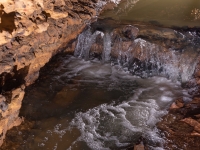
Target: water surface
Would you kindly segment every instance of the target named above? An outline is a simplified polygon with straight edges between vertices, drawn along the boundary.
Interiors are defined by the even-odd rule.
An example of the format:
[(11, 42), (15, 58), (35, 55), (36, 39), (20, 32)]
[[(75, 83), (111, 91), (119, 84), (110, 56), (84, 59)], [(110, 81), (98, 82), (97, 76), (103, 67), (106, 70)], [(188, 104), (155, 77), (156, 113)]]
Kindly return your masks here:
[(181, 88), (179, 83), (175, 83), (161, 77), (155, 77), (143, 79), (132, 75), (118, 65), (112, 66), (111, 63), (103, 63), (98, 60), (90, 60), (86, 61), (82, 59), (71, 56), (57, 57), (57, 61), (46, 67), (45, 76), (43, 72), (37, 83), (28, 88), (23, 104), (20, 115), (25, 117), (25, 122), (32, 122), (32, 127), (18, 131), (21, 140), (18, 141), (18, 149), (52, 149), (59, 150), (70, 149), (74, 150), (120, 149), (125, 149), (136, 142), (143, 136), (148, 146), (153, 149), (162, 147), (164, 141), (161, 137), (155, 125), (167, 111), (166, 110), (176, 98), (184, 95), (184, 90)]
[[(14, 128), (16, 134), (8, 133), (8, 139), (4, 144), (8, 146), (4, 149), (35, 150), (35, 149), (42, 150), (63, 150), (65, 149), (78, 150), (126, 149), (130, 146), (134, 145), (139, 139), (143, 138), (149, 149), (163, 149), (164, 140), (155, 125), (167, 112), (167, 110), (173, 101), (179, 97), (184, 97), (183, 100), (189, 100), (188, 96), (177, 81), (177, 77), (183, 78), (179, 81), (188, 81), (193, 73), (196, 65), (196, 61), (198, 57), (198, 52), (193, 48), (180, 51), (176, 51), (172, 49), (166, 52), (163, 48), (140, 38), (135, 39), (131, 42), (141, 47), (142, 56), (150, 62), (159, 64), (146, 76), (141, 76), (149, 78), (142, 78), (132, 75), (131, 73), (136, 74), (134, 67), (138, 67), (138, 64), (130, 66), (129, 62), (135, 53), (129, 53), (130, 48), (123, 53), (120, 48), (118, 62), (110, 62), (112, 45), (112, 33), (105, 30), (105, 32), (98, 31), (92, 32), (88, 30), (79, 35), (75, 51), (75, 56), (63, 55), (58, 57), (44, 68), (38, 81), (33, 85), (27, 88), (20, 115), (24, 117), (25, 121), (21, 126)], [(196, 0), (128, 0), (122, 2), (119, 7), (111, 11), (104, 12), (101, 17), (105, 18), (110, 17), (118, 21), (128, 21), (132, 22), (137, 21), (152, 23), (157, 25), (172, 26), (186, 26), (190, 27), (199, 26), (199, 16), (200, 2)], [(91, 47), (94, 43), (98, 35), (101, 35), (103, 51), (101, 56), (102, 62), (96, 59), (90, 60), (89, 56)], [(165, 78), (153, 75), (159, 75), (166, 76), (174, 80), (173, 82)], [(122, 59), (127, 59), (124, 63), (128, 62), (128, 67), (122, 63)], [(148, 69), (143, 69), (142, 73), (147, 74)], [(192, 39), (194, 33), (189, 33)], [(164, 73), (158, 71), (162, 68)], [(118, 40), (122, 42), (122, 37)], [(121, 46), (119, 41), (119, 48)]]
[(121, 2), (119, 6), (113, 10), (110, 10), (103, 13), (100, 17), (105, 18), (110, 17), (116, 20), (122, 21), (128, 21), (132, 22), (134, 21), (147, 22), (158, 25), (170, 26), (185, 27), (183, 26), (192, 27), (200, 27), (200, 1), (198, 0), (126, 0)]

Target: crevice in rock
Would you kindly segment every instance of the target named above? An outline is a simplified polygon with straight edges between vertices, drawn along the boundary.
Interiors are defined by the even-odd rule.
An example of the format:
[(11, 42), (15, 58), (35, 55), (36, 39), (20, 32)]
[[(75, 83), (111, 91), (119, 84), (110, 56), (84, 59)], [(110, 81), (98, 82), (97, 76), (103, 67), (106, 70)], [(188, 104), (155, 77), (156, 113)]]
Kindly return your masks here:
[(4, 31), (9, 31), (7, 32), (11, 33), (15, 30), (17, 29), (14, 23), (15, 17), (15, 12), (8, 13), (8, 14), (3, 10), (0, 9), (0, 31), (1, 33), (4, 29)]
[(29, 67), (30, 66), (25, 66), (25, 67), (18, 70), (17, 71), (17, 66), (14, 66), (13, 71), (9, 73), (7, 73), (5, 72), (0, 75), (0, 94), (4, 93), (8, 91), (12, 91), (10, 90), (17, 88), (21, 85), (25, 83), (25, 80), (24, 79), (28, 73)]
[(49, 17), (51, 17), (50, 13), (45, 12), (47, 11), (42, 11), (42, 14), (45, 16), (46, 20), (47, 21)]

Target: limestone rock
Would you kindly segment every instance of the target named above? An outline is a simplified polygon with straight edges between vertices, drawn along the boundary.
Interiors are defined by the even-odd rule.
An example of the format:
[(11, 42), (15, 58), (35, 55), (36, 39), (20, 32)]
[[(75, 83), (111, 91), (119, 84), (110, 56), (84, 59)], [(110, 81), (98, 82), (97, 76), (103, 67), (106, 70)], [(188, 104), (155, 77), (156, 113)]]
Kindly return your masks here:
[(7, 130), (16, 125), (20, 124), (22, 119), (18, 117), (19, 111), (24, 94), (24, 88), (20, 87), (20, 85), (25, 85), (27, 86), (33, 83), (38, 78), (40, 69), (56, 54), (66, 48), (67, 43), (76, 38), (79, 33), (85, 28), (87, 22), (97, 15), (96, 8), (98, 1), (94, 0), (91, 1), (87, 0), (45, 0), (0, 0), (0, 94), (10, 92), (13, 98), (9, 99), (4, 95), (0, 95), (0, 112), (2, 116), (0, 119), (0, 141), (1, 146)]
[(68, 13), (67, 12), (63, 13), (57, 12), (50, 10), (46, 10), (46, 12), (50, 14), (50, 16), (54, 19), (59, 19), (64, 18), (68, 16)]
[(36, 29), (37, 34), (38, 33), (41, 33), (47, 30), (47, 29), (49, 25), (48, 23), (44, 23), (37, 25), (38, 29)]
[[(5, 137), (6, 132), (14, 126), (20, 125), (19, 124), (24, 120), (18, 117), (19, 113), (19, 109), (21, 108), (22, 99), (23, 99), (25, 93), (23, 88), (18, 88), (14, 90), (12, 90), (11, 95), (11, 103), (9, 104), (5, 107), (4, 105), (7, 105), (5, 104), (5, 100), (6, 100), (4, 96), (0, 95), (1, 104), (0, 105), (1, 109), (0, 111), (1, 115), (0, 126), (0, 135), (3, 135), (0, 138), (0, 146), (3, 142), (3, 140)], [(4, 102), (3, 104), (2, 106), (2, 102)], [(6, 108), (3, 108), (4, 107)]]
[(8, 108), (5, 97), (2, 95), (0, 95), (0, 110), (1, 112), (5, 112), (7, 109)]

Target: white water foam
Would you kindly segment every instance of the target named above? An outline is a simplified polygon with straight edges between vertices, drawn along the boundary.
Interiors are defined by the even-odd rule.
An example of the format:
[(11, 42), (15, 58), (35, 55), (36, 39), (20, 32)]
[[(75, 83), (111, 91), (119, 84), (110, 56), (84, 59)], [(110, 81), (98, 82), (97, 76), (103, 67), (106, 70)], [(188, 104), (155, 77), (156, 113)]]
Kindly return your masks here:
[[(145, 140), (151, 149), (161, 149), (164, 141), (161, 137), (155, 125), (161, 118), (161, 117), (167, 113), (166, 109), (169, 107), (173, 100), (180, 96), (184, 96), (188, 97), (187, 93), (181, 89), (180, 84), (161, 77), (154, 77), (143, 79), (132, 75), (127, 71), (126, 71), (119, 65), (113, 66), (109, 63), (105, 64), (96, 60), (90, 61), (84, 60), (70, 56), (64, 57), (62, 65), (57, 68), (61, 74), (54, 79), (57, 81), (62, 82), (62, 85), (66, 85), (65, 79), (73, 80), (81, 88), (77, 90), (76, 96), (79, 96), (79, 100), (74, 100), (69, 106), (73, 109), (67, 113), (66, 116), (51, 118), (42, 121), (40, 125), (40, 130), (33, 133), (37, 139), (35, 149), (39, 148), (44, 149), (70, 149), (74, 150), (83, 149), (91, 149), (95, 150), (110, 149), (124, 149), (128, 146), (135, 143), (142, 136)], [(123, 94), (114, 98), (110, 98), (111, 95), (118, 95), (121, 91)], [(96, 96), (95, 90), (108, 96), (100, 95)], [(73, 87), (71, 81), (68, 88)], [(66, 97), (63, 97), (63, 105), (65, 100)], [(98, 103), (95, 106), (90, 103)], [(64, 87), (63, 93), (67, 92)], [(89, 86), (89, 88), (84, 86), (85, 85)], [(81, 105), (78, 104), (82, 101)], [(86, 109), (83, 108), (87, 105)], [(103, 101), (100, 103), (97, 101)]]
[[(135, 141), (142, 135), (149, 143), (157, 143), (155, 147), (155, 145), (149, 145), (151, 146), (157, 149), (161, 148), (163, 144), (163, 140), (160, 136), (156, 128), (155, 129), (155, 124), (159, 121), (161, 117), (167, 113), (166, 109), (176, 97), (182, 95), (182, 93), (180, 90), (180, 84), (177, 83), (175, 84), (168, 80), (164, 78), (158, 77), (153, 77), (149, 79), (141, 79), (137, 77), (132, 76), (127, 72), (120, 70), (120, 66), (114, 66), (109, 69), (108, 70), (109, 66), (103, 65), (100, 63), (100, 67), (101, 73), (106, 74), (110, 76), (109, 78), (114, 82), (118, 82), (118, 80), (125, 80), (130, 81), (135, 80), (141, 87), (136, 90), (133, 95), (119, 104), (111, 103), (113, 104), (103, 104), (94, 108), (90, 109), (86, 112), (81, 112), (77, 113), (75, 117), (70, 124), (69, 131), (76, 127), (81, 132), (81, 136), (78, 137), (76, 141), (73, 142), (72, 146), (80, 141), (84, 141), (90, 148), (96, 150), (105, 149), (115, 149), (124, 148), (131, 144)], [(93, 67), (86, 65), (87, 67), (82, 70), (78, 70), (88, 77), (97, 77), (94, 73), (96, 70), (97, 66), (93, 68)]]
[[(155, 130), (154, 127), (155, 125), (166, 112), (165, 110), (160, 110), (159, 106), (154, 99), (148, 99), (148, 97), (146, 102), (142, 101), (137, 101), (139, 100), (133, 98), (128, 101), (123, 103), (119, 105), (109, 104), (111, 105), (104, 104), (90, 110), (85, 113), (78, 113), (75, 118), (71, 123), (71, 127), (78, 128), (81, 132), (81, 136), (76, 141), (85, 141), (91, 149), (111, 149), (122, 148), (132, 144), (130, 141), (138, 138), (138, 134), (141, 135), (145, 134), (145, 137), (148, 137), (148, 140), (152, 140), (155, 143), (159, 143), (162, 147), (163, 140)], [(139, 89), (136, 93), (142, 93), (149, 90), (145, 89)]]
[[(157, 75), (167, 77), (174, 81), (178, 80), (183, 83), (187, 82), (191, 79), (198, 61), (199, 57), (198, 52), (192, 49), (188, 50), (183, 50), (182, 52), (176, 51), (172, 49), (166, 49), (161, 46), (151, 43), (140, 38), (133, 40), (130, 46), (126, 49), (122, 49), (123, 45), (122, 38), (118, 37), (117, 41), (112, 41), (112, 32), (105, 31), (105, 33), (100, 31), (96, 31), (92, 33), (90, 28), (79, 35), (77, 44), (75, 50), (74, 55), (88, 60), (90, 51), (92, 45), (95, 41), (99, 34), (103, 39), (103, 44), (102, 61), (107, 62), (111, 60), (111, 56), (113, 49), (112, 44), (116, 44), (114, 52), (118, 55), (118, 63), (126, 67), (134, 74), (144, 77), (153, 76)], [(135, 61), (136, 58), (139, 62)]]

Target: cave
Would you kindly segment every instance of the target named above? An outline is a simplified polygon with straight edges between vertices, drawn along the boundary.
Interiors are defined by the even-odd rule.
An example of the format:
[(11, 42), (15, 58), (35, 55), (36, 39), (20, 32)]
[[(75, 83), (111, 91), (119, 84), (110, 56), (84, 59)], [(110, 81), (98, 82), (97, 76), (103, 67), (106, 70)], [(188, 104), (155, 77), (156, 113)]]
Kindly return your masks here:
[(99, 150), (103, 149), (114, 150), (132, 150), (182, 149), (186, 150), (191, 149), (198, 150), (200, 146), (200, 95), (199, 91), (200, 83), (200, 2), (196, 0), (170, 0), (166, 1), (156, 0), (70, 0), (20, 0), (16, 1), (7, 0), (0, 2), (0, 128), (0, 149), (5, 150), (11, 149), (16, 150), (54, 149), (59, 150)]

